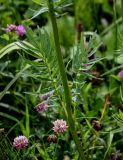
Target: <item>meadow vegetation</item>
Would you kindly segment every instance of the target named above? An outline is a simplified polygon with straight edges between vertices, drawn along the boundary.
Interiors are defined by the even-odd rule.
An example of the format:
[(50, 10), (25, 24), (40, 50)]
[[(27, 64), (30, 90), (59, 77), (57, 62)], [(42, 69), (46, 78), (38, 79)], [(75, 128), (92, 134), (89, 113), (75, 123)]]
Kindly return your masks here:
[(0, 0), (0, 78), (0, 160), (123, 160), (123, 0), (25, 0)]

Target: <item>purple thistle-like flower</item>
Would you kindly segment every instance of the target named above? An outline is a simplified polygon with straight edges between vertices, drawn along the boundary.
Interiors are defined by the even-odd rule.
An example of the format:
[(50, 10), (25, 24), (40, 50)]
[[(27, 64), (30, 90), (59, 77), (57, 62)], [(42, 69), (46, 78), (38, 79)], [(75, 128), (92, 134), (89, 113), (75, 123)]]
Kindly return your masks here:
[(121, 70), (118, 74), (118, 75), (122, 80), (123, 78), (123, 70)]
[(26, 32), (25, 27), (22, 25), (20, 25), (16, 27), (16, 31), (19, 36), (23, 36)]
[(13, 24), (11, 24), (6, 26), (8, 27), (4, 30), (7, 32), (15, 31), (17, 26)]
[(54, 122), (52, 123), (54, 124), (53, 131), (57, 133), (62, 133), (66, 131), (68, 127), (66, 121), (65, 122), (62, 118), (61, 120), (58, 119)]
[(42, 112), (48, 108), (48, 105), (46, 103), (43, 102), (39, 104), (36, 106), (37, 113), (38, 111), (39, 113)]
[(17, 149), (21, 149), (27, 147), (29, 143), (28, 138), (24, 136), (21, 135), (15, 138), (14, 139), (13, 146)]

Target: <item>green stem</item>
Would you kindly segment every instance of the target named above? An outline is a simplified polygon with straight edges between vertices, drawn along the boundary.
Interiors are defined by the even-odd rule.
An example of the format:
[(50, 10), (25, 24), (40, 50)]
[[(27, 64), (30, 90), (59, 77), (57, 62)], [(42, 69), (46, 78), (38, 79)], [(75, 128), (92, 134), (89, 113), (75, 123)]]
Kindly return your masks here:
[(115, 30), (115, 48), (113, 49), (117, 50), (118, 41), (117, 37), (118, 31), (118, 27), (116, 22), (117, 18), (116, 7), (116, 0), (113, 0), (114, 4), (113, 8), (114, 16)]
[(73, 138), (75, 142), (80, 155), (80, 159), (82, 160), (86, 160), (85, 159), (83, 148), (81, 145), (80, 141), (79, 141), (75, 127), (75, 123), (72, 115), (71, 106), (71, 96), (67, 81), (67, 77), (66, 75), (65, 68), (62, 55), (60, 47), (58, 31), (57, 23), (56, 22), (56, 18), (54, 14), (54, 9), (52, 0), (48, 0), (48, 2), (49, 12), (52, 24), (54, 38), (56, 51), (57, 61), (58, 59), (59, 68), (61, 76), (63, 86), (64, 90), (65, 99), (66, 105), (67, 117), (71, 133)]
[(122, 23), (123, 21), (123, 0), (121, 0), (121, 6), (122, 6), (121, 10), (122, 18)]

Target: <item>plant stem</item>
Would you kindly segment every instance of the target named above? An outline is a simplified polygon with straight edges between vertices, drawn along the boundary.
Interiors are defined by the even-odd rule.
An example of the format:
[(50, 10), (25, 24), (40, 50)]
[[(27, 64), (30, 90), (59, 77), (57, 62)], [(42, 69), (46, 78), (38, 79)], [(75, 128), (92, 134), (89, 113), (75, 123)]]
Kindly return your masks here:
[(123, 21), (123, 0), (121, 0), (121, 7), (122, 5), (121, 9), (122, 19), (122, 23)]
[(118, 43), (118, 27), (116, 22), (117, 18), (116, 7), (116, 0), (113, 0), (114, 3), (113, 8), (114, 16), (115, 30), (115, 48), (113, 49), (117, 50), (117, 49), (118, 45), (117, 47)]
[(67, 117), (71, 133), (74, 140), (76, 144), (78, 151), (80, 155), (80, 159), (82, 160), (86, 160), (85, 159), (83, 148), (81, 145), (80, 141), (79, 141), (75, 127), (75, 123), (72, 115), (71, 106), (71, 96), (67, 81), (67, 76), (65, 70), (65, 68), (62, 55), (60, 47), (58, 31), (57, 23), (56, 22), (56, 18), (54, 14), (54, 9), (52, 0), (48, 0), (48, 2), (49, 12), (52, 24), (54, 38), (56, 51), (57, 61), (58, 59), (59, 68), (61, 76), (63, 86), (64, 90), (65, 99), (66, 105)]
[(102, 112), (101, 117), (99, 120), (100, 124), (102, 120), (106, 111), (106, 109), (109, 103), (109, 100), (107, 96), (106, 98)]

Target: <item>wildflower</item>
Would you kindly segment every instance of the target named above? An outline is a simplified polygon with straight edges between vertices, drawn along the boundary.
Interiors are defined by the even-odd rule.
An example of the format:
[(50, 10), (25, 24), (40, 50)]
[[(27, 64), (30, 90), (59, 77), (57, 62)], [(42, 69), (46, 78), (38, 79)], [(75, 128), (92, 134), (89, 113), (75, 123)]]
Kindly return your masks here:
[(66, 131), (68, 127), (66, 123), (66, 121), (65, 121), (61, 119), (62, 120), (57, 119), (54, 123), (53, 121), (54, 127), (53, 128), (54, 132), (58, 133), (63, 132), (65, 132)]
[(123, 68), (118, 74), (118, 75), (122, 80), (123, 78)]
[(13, 146), (17, 149), (21, 149), (26, 147), (27, 146), (28, 146), (29, 141), (28, 143), (28, 138), (24, 136), (20, 135), (22, 136), (19, 136), (15, 138), (14, 139)]
[(15, 31), (17, 26), (13, 24), (7, 25), (7, 28), (5, 30), (6, 32), (10, 32)]
[(53, 91), (49, 92), (48, 92), (39, 96), (41, 100), (46, 100), (53, 95)]
[(93, 128), (97, 131), (100, 131), (103, 127), (103, 126), (98, 120), (94, 118), (95, 119), (92, 119), (91, 123)]
[(19, 36), (23, 36), (26, 32), (25, 27), (23, 25), (19, 25), (17, 26), (13, 24), (7, 25), (7, 28), (4, 30), (7, 32), (9, 32), (16, 31), (16, 32)]
[(122, 152), (121, 154), (120, 150), (119, 150), (115, 151), (115, 152), (111, 154), (110, 160), (122, 160)]
[(37, 113), (38, 111), (39, 113), (42, 112), (48, 108), (48, 105), (46, 103), (43, 102), (39, 104), (36, 106)]
[(25, 27), (22, 25), (20, 25), (16, 27), (16, 31), (19, 36), (23, 36), (26, 32)]
[(54, 135), (50, 135), (47, 137), (47, 141), (50, 143), (51, 142), (56, 143), (58, 139), (56, 135), (52, 134)]

